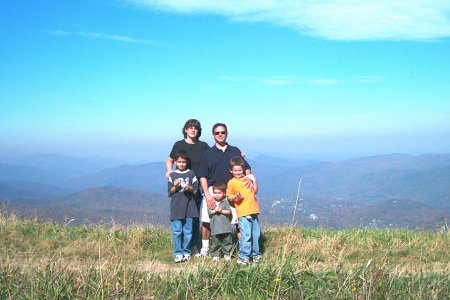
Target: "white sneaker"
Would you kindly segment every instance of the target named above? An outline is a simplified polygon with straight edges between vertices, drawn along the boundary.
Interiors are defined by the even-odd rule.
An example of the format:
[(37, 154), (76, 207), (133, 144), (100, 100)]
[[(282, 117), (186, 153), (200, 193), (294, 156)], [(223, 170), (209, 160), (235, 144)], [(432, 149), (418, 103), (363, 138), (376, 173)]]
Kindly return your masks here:
[(224, 255), (224, 260), (226, 261), (230, 261), (231, 260), (231, 256), (229, 255)]
[(189, 261), (191, 259), (191, 255), (189, 254), (184, 254), (183, 257), (183, 261)]
[(246, 266), (250, 264), (250, 261), (247, 259), (240, 259), (240, 257), (237, 261), (237, 264), (240, 265)]
[(257, 263), (261, 262), (262, 258), (262, 255), (254, 255), (252, 261), (253, 259), (253, 262)]
[(194, 255), (199, 258), (203, 257), (207, 257), (208, 255), (208, 250), (203, 248), (196, 254)]
[(181, 263), (183, 260), (183, 255), (176, 255), (174, 258), (174, 262), (177, 263)]
[(215, 261), (219, 261), (220, 258), (216, 256), (211, 258), (213, 259), (211, 260)]

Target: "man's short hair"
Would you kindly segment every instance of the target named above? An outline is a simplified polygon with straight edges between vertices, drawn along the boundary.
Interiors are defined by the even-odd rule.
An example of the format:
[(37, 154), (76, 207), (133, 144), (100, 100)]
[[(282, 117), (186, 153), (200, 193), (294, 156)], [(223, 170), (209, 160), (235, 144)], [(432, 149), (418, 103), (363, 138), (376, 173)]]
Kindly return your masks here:
[(221, 182), (217, 182), (213, 184), (213, 190), (220, 190), (225, 193), (226, 193), (227, 185), (225, 183)]
[(216, 128), (221, 126), (224, 127), (226, 132), (227, 132), (227, 128), (226, 124), (222, 123), (218, 123), (214, 124), (214, 125), (212, 129), (212, 131), (213, 135)]
[(235, 166), (241, 166), (245, 171), (245, 163), (244, 159), (240, 156), (236, 156), (230, 159), (230, 170)]
[(193, 127), (197, 129), (198, 131), (197, 136), (197, 140), (201, 135), (201, 130), (202, 132), (201, 123), (196, 119), (189, 119), (185, 124), (183, 128), (182, 127), (182, 131), (184, 138), (187, 138), (187, 132), (186, 134), (185, 130), (191, 127)]

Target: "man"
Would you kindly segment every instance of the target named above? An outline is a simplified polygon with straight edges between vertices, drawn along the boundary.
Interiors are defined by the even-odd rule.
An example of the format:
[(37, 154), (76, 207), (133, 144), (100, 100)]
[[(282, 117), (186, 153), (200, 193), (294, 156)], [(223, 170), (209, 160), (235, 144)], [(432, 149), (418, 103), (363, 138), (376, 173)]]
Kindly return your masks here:
[[(210, 189), (213, 184), (217, 182), (227, 183), (232, 178), (232, 174), (230, 172), (230, 159), (236, 156), (242, 156), (240, 150), (236, 147), (229, 145), (226, 141), (228, 133), (226, 124), (221, 123), (217, 123), (213, 126), (212, 131), (213, 137), (216, 145), (204, 151), (200, 164), (197, 176), (204, 191), (204, 196), (200, 216), (202, 223), (202, 247), (200, 253), (197, 254), (198, 257), (203, 257), (208, 255), (210, 232), (210, 222), (207, 207), (214, 208), (214, 198)], [(251, 169), (247, 162), (245, 162), (247, 175), (251, 173)], [(232, 217), (235, 219), (236, 215)]]

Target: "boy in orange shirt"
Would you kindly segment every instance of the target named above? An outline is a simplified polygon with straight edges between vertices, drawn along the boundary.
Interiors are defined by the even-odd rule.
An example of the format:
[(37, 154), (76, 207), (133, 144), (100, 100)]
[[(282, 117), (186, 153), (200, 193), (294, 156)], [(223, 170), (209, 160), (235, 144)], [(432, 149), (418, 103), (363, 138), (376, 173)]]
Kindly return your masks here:
[[(235, 156), (230, 161), (230, 171), (234, 177), (228, 182), (227, 189), (227, 194), (228, 200), (234, 202), (237, 214), (239, 229), (241, 233), (241, 236), (239, 240), (239, 257), (237, 263), (241, 265), (248, 265), (250, 261), (250, 257), (252, 257), (253, 262), (259, 262), (262, 258), (259, 246), (259, 238), (261, 233), (258, 219), (259, 209), (258, 202), (255, 196), (259, 188), (253, 175), (249, 175), (245, 176), (245, 163), (241, 156)], [(252, 184), (250, 188), (245, 187), (245, 180), (252, 179)]]

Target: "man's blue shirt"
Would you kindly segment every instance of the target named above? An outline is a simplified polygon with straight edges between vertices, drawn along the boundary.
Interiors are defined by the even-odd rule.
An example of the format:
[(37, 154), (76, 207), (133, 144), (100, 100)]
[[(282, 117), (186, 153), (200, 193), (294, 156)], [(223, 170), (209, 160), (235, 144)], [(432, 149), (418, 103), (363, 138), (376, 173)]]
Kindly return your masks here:
[[(236, 147), (228, 145), (225, 151), (220, 150), (215, 144), (214, 146), (204, 151), (200, 164), (197, 176), (199, 178), (206, 178), (209, 186), (213, 185), (216, 182), (221, 182), (226, 184), (232, 177), (230, 170), (230, 159), (236, 156), (241, 156), (241, 151)], [(250, 169), (250, 165), (244, 160), (246, 169)]]

